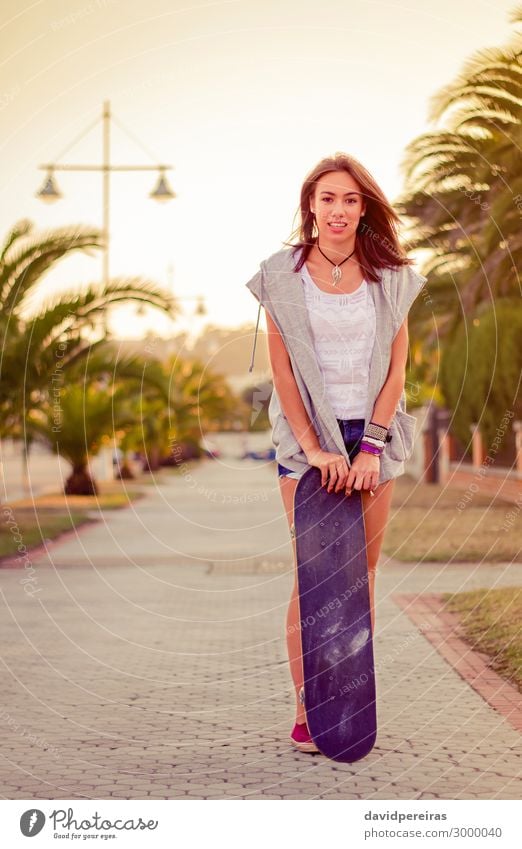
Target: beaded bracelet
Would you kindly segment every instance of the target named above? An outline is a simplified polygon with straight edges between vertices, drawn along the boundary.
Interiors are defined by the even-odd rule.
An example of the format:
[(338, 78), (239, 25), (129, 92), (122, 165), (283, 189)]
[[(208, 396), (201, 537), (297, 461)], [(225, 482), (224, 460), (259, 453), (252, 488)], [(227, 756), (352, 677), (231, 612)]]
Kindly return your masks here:
[(370, 421), (365, 430), (360, 446), (360, 451), (371, 454), (375, 456), (381, 456), (384, 450), (385, 443), (390, 441), (392, 437), (389, 433), (389, 429), (375, 422)]
[(372, 421), (370, 421), (365, 431), (364, 436), (373, 437), (377, 439), (386, 440), (388, 433), (388, 428), (387, 428)]

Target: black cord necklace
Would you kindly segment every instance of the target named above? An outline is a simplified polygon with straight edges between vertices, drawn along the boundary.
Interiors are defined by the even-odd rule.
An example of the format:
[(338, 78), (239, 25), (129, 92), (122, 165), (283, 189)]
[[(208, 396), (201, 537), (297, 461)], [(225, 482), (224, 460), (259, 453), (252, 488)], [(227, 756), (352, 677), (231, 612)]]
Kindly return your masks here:
[(342, 272), (340, 266), (349, 259), (351, 258), (355, 251), (355, 247), (354, 249), (349, 256), (348, 256), (340, 263), (336, 263), (331, 260), (322, 250), (319, 245), (319, 241), (317, 239), (317, 247), (320, 252), (334, 267), (332, 270), (333, 286), (337, 286), (340, 281), (342, 277)]

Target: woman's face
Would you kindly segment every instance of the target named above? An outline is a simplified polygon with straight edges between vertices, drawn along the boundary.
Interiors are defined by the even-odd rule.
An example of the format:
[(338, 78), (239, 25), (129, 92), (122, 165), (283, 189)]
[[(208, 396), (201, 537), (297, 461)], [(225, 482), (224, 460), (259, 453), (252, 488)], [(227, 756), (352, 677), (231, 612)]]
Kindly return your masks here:
[(351, 244), (361, 216), (365, 211), (366, 207), (359, 186), (351, 175), (344, 171), (333, 171), (322, 175), (317, 182), (314, 192), (310, 199), (310, 208), (314, 212), (321, 244), (342, 245), (344, 243)]

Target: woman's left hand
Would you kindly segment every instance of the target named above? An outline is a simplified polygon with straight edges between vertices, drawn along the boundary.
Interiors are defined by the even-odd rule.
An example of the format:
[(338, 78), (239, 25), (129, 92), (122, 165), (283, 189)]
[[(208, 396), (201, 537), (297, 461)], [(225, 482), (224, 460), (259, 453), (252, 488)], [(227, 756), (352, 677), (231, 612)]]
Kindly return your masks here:
[[(360, 490), (364, 489), (371, 490), (375, 490), (378, 484), (380, 469), (380, 456), (374, 455), (367, 452), (359, 451), (352, 462), (344, 486), (347, 495), (351, 494), (352, 489)], [(342, 487), (337, 486), (335, 491), (339, 491)]]

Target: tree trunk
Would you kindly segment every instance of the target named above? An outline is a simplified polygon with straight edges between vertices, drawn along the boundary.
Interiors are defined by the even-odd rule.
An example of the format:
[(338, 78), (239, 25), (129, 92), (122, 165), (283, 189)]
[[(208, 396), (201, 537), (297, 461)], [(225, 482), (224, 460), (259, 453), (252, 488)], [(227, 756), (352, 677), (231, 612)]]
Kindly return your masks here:
[(30, 484), (29, 461), (31, 443), (22, 433), (22, 488), (26, 495), (30, 495)]
[(73, 465), (73, 471), (66, 481), (64, 491), (66, 495), (97, 495), (99, 491), (95, 481), (90, 475), (87, 469), (87, 461)]
[(145, 453), (142, 470), (145, 472), (155, 471), (161, 468), (160, 463), (160, 451), (158, 445), (145, 446)]
[(124, 452), (121, 464), (119, 461), (116, 465), (116, 469), (114, 474), (114, 478), (122, 480), (127, 479), (134, 479), (135, 477), (128, 463), (127, 452)]

